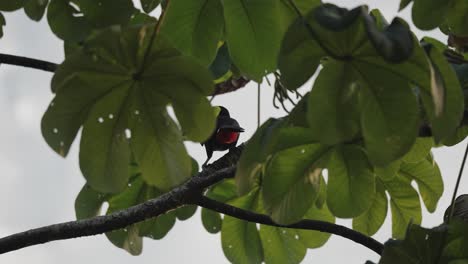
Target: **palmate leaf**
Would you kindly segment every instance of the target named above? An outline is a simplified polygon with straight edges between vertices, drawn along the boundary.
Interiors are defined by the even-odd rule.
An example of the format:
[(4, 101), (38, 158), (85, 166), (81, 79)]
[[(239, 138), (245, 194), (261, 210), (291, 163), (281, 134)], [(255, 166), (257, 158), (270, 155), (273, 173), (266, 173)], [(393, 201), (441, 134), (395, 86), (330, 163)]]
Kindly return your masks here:
[[(373, 12), (374, 19), (363, 6), (349, 11), (329, 4), (324, 4), (311, 11), (306, 17), (313, 33), (297, 20), (285, 34), (291, 38), (284, 40), (279, 60), (279, 67), (282, 72), (282, 79), (291, 80), (291, 89), (297, 88), (313, 75), (322, 58), (328, 56), (323, 62), (324, 69), (320, 73), (309, 96), (307, 111), (309, 126), (313, 128), (320, 143), (334, 144), (347, 141), (361, 133), (372, 163), (379, 166), (385, 166), (389, 163), (398, 159), (408, 152), (416, 139), (420, 122), (418, 100), (410, 84), (418, 85), (422, 97), (426, 99), (424, 105), (430, 114), (435, 113), (434, 108), (439, 110), (430, 120), (437, 142), (451, 135), (459, 124), (463, 109), (463, 103), (458, 95), (462, 91), (453, 80), (453, 72), (442, 62), (436, 58), (439, 71), (437, 76), (442, 82), (430, 82), (432, 64), (403, 20), (396, 19), (386, 26), (378, 12)], [(317, 51), (321, 49), (316, 41), (321, 42), (320, 47), (326, 47), (323, 55)], [(359, 119), (360, 128), (351, 125)], [(352, 99), (354, 94), (359, 98), (359, 104)], [(299, 57), (308, 58), (304, 65)], [(305, 39), (312, 39), (310, 34), (315, 34), (314, 41)], [(329, 100), (333, 97), (341, 100)], [(320, 114), (325, 110), (327, 115)]]
[(47, 143), (59, 154), (65, 157), (79, 129), (83, 125), (83, 132), (80, 150), (80, 166), (85, 177), (93, 188), (105, 192), (117, 192), (125, 188), (129, 173), (127, 169), (132, 151), (145, 180), (161, 189), (166, 190), (180, 183), (190, 176), (191, 163), (182, 141), (182, 134), (176, 123), (167, 115), (166, 106), (171, 103), (186, 139), (201, 142), (211, 134), (215, 121), (215, 112), (205, 97), (213, 88), (212, 80), (209, 72), (201, 67), (192, 59), (183, 56), (159, 36), (152, 41), (154, 31), (152, 25), (125, 29), (109, 29), (87, 43), (88, 50), (75, 51), (59, 68), (52, 81), (52, 88), (56, 95), (44, 116), (42, 122), (42, 132)]
[(383, 224), (387, 215), (388, 207), (388, 201), (386, 193), (384, 188), (381, 183), (377, 181), (376, 188), (376, 193), (373, 200), (371, 207), (364, 213), (357, 217), (353, 219), (352, 225), (354, 229), (366, 235), (371, 236), (375, 234), (380, 228)]

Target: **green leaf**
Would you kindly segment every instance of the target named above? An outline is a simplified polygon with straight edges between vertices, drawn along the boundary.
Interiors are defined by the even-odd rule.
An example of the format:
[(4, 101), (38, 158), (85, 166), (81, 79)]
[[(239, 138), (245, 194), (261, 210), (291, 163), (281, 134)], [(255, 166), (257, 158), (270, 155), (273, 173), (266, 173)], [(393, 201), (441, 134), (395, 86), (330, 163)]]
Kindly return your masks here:
[(422, 197), (424, 203), (429, 212), (434, 212), (437, 206), (437, 204), (443, 193), (444, 187), (442, 177), (439, 169), (436, 163), (425, 159), (417, 163), (402, 163), (401, 169), (401, 173), (405, 176), (416, 181), (418, 185), (419, 191)]
[(401, 263), (403, 264), (422, 263), (436, 263), (444, 238), (444, 233), (443, 229), (435, 229), (434, 231), (420, 227), (412, 224), (408, 229), (406, 237), (404, 241), (393, 241), (391, 240), (385, 243), (385, 247), (379, 264)]
[(232, 74), (231, 69), (231, 60), (228, 49), (226, 44), (223, 44), (217, 51), (216, 57), (209, 67), (214, 77), (215, 81), (218, 81), (230, 73)]
[(431, 150), (434, 145), (434, 141), (433, 138), (426, 138), (418, 137), (413, 145), (410, 150), (410, 151), (405, 154), (402, 158), (403, 161), (409, 163), (416, 163), (421, 161), (425, 159), (429, 155)]
[(220, 214), (211, 210), (203, 208), (201, 212), (202, 223), (206, 231), (210, 233), (214, 234), (218, 233), (221, 229), (223, 220), (222, 219)]
[(186, 220), (192, 217), (195, 213), (197, 209), (197, 206), (193, 205), (188, 205), (180, 207), (175, 211), (177, 219), (181, 220), (182, 221)]
[(279, 9), (279, 0), (237, 0), (233, 1), (223, 1), (225, 24), (226, 38), (231, 57), (235, 65), (247, 76), (258, 81), (267, 73), (276, 69), (277, 55), (279, 51), (281, 42), (282, 34), (280, 24), (278, 18), (280, 14)]
[[(282, 76), (281, 80), (285, 87), (291, 90), (295, 90), (304, 84), (316, 71), (320, 63), (321, 58), (326, 55), (320, 46), (310, 35), (301, 19), (295, 19), (294, 23), (290, 25), (284, 36), (278, 62), (278, 67)], [(309, 15), (306, 19), (309, 23), (313, 23), (313, 17)], [(283, 4), (283, 9), (289, 8), (289, 4)], [(294, 18), (297, 16), (292, 9)]]
[(84, 185), (77, 197), (75, 201), (75, 212), (77, 220), (93, 217), (99, 215), (102, 204), (109, 198), (105, 195), (92, 189), (89, 185)]
[(304, 245), (299, 239), (296, 230), (292, 229), (287, 229), (268, 226), (264, 225), (260, 225), (260, 236), (262, 240), (262, 244), (265, 255), (265, 263), (292, 263), (290, 264), (299, 263), (302, 261), (306, 254), (307, 249)]
[(320, 73), (309, 96), (307, 114), (307, 119), (311, 128), (310, 132), (312, 137), (322, 143), (331, 145), (348, 140), (354, 137), (359, 130), (359, 116), (357, 100), (358, 90), (357, 82), (352, 82), (353, 70), (344, 63), (332, 61), (326, 64)]
[(211, 135), (215, 124), (216, 114), (205, 96), (212, 92), (213, 85), (210, 73), (192, 59), (181, 55), (159, 35), (152, 43), (153, 26), (139, 26), (120, 30), (115, 28), (104, 31), (86, 43), (86, 49), (76, 51), (68, 57), (55, 73), (52, 83), (52, 88), (57, 94), (44, 116), (42, 123), (43, 135), (49, 145), (58, 153), (65, 157), (79, 129), (83, 124), (83, 131), (80, 154), (80, 163), (84, 175), (95, 189), (106, 192), (118, 192), (125, 186), (128, 175), (125, 168), (129, 163), (130, 154), (132, 151), (145, 180), (161, 189), (166, 190), (181, 183), (191, 174), (191, 162), (183, 144), (182, 133), (174, 120), (168, 116), (166, 106), (171, 104), (184, 134), (189, 140), (202, 141)]
[(171, 42), (183, 53), (195, 57), (204, 65), (209, 65), (214, 59), (216, 55), (218, 42), (222, 40), (223, 30), (224, 30), (223, 11), (220, 0), (204, 0), (198, 1), (184, 0), (170, 2), (166, 11), (164, 19), (161, 25), (161, 33), (166, 35)]
[(375, 165), (384, 166), (390, 162), (395, 160), (407, 153), (415, 141), (418, 133), (419, 123), (419, 112), (416, 98), (406, 81), (379, 68), (372, 67), (368, 64), (360, 63), (356, 63), (358, 71), (362, 73), (360, 77), (363, 85), (360, 96), (361, 114), (361, 124), (365, 145), (370, 159)]
[(415, 0), (412, 10), (412, 16), (414, 23), (419, 29), (426, 30), (430, 30), (435, 28), (439, 26), (443, 22), (446, 17), (446, 14), (449, 8), (449, 3), (452, 1), (440, 0), (433, 0), (427, 1), (419, 0)]
[[(126, 99), (129, 93), (129, 89), (125, 84), (115, 87), (113, 92), (108, 94), (95, 103), (83, 125), (83, 129), (79, 154), (80, 168), (88, 183), (94, 188), (103, 192), (116, 192), (124, 189), (127, 184), (128, 178), (130, 174), (129, 166), (131, 154), (130, 143), (126, 135), (126, 123), (128, 122), (124, 113), (129, 112), (129, 107)], [(111, 118), (105, 114), (115, 115), (115, 118)]]
[(383, 182), (386, 189), (391, 197), (390, 201), (392, 216), (392, 237), (397, 238), (403, 238), (409, 223), (420, 224), (422, 217), (421, 208), (419, 196), (415, 189), (411, 186), (410, 181), (402, 176), (399, 175), (388, 182)]
[(144, 11), (144, 12), (149, 13), (152, 11), (160, 4), (160, 0), (140, 0), (141, 5)]
[(331, 155), (328, 165), (328, 176), (327, 203), (331, 211), (335, 216), (343, 218), (349, 218), (358, 216), (370, 208), (373, 202), (375, 193), (375, 177), (366, 155), (360, 147), (351, 145), (337, 147)]
[(376, 188), (376, 194), (374, 198), (373, 202), (371, 206), (366, 212), (359, 216), (353, 219), (352, 226), (353, 224), (353, 229), (358, 231), (369, 236), (373, 235), (380, 229), (384, 222), (387, 214), (388, 208), (388, 200), (383, 185), (377, 181)]
[(463, 116), (464, 106), (464, 99), (461, 87), (454, 70), (448, 63), (443, 54), (432, 45), (428, 44), (426, 48), (431, 62), (431, 80), (433, 84), (431, 93), (433, 98), (433, 102), (426, 93), (422, 93), (422, 97), (425, 109), (431, 124), (432, 132), (436, 143), (454, 134)]
[[(322, 246), (327, 242), (331, 235), (330, 233), (316, 231), (304, 230), (295, 230), (301, 242), (308, 248), (318, 248)], [(322, 208), (317, 208), (316, 206), (312, 206), (307, 212), (305, 216), (306, 219), (309, 219), (329, 222), (331, 223), (335, 223), (335, 218), (329, 210), (325, 203)]]
[[(254, 264), (263, 262), (264, 257), (259, 233), (256, 224), (228, 216), (225, 216), (222, 226), (221, 239), (223, 251), (228, 260), (234, 263), (239, 263)], [(230, 204), (237, 207), (248, 210), (253, 208), (258, 195), (258, 189), (253, 191), (248, 195), (238, 198), (231, 202)]]
[(14, 11), (22, 7), (23, 7), (24, 1), (25, 0), (0, 0), (0, 11)]
[(48, 2), (48, 0), (26, 0), (24, 4), (24, 10), (27, 16), (31, 19), (36, 21), (40, 21), (42, 18), (45, 12)]
[(410, 4), (413, 0), (401, 0), (400, 3), (399, 7), (399, 11), (403, 10), (404, 8)]
[(76, 41), (77, 42), (84, 40), (91, 31), (91, 24), (82, 16), (76, 16), (81, 13), (68, 3), (68, 1), (62, 0), (51, 0), (51, 1), (48, 7), (47, 16), (48, 22), (51, 29), (54, 34), (58, 37), (64, 40)]
[[(237, 197), (236, 187), (234, 181), (231, 179), (220, 182), (212, 187), (207, 191), (206, 196), (210, 198), (221, 202), (225, 202), (234, 198)], [(202, 223), (205, 229), (210, 233), (215, 234), (221, 231), (222, 221), (221, 215), (218, 212), (212, 211), (208, 209), (202, 208), (201, 215), (202, 219)]]
[(290, 224), (301, 220), (305, 214), (317, 198), (320, 188), (322, 164), (319, 164), (329, 148), (316, 144), (314, 145), (304, 145), (291, 148), (278, 152), (274, 155), (268, 163), (263, 180), (262, 190), (264, 206), (275, 222), (282, 224)]
[(139, 236), (138, 229), (136, 226), (129, 226), (129, 227), (122, 229), (106, 233), (107, 238), (116, 246), (125, 250), (132, 255), (140, 255), (142, 251), (143, 241), (141, 236)]

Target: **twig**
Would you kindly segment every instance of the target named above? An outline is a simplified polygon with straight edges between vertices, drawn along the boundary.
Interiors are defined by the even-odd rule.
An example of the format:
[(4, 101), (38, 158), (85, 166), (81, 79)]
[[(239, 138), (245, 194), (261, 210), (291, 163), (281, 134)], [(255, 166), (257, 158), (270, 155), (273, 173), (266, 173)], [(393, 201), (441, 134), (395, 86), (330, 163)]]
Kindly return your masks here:
[(50, 72), (54, 72), (57, 68), (58, 66), (59, 65), (54, 63), (46, 61), (35, 59), (24, 57), (6, 54), (1, 54), (0, 52), (0, 64), (8, 64), (26, 67), (38, 69)]
[(283, 225), (275, 223), (269, 216), (256, 213), (213, 200), (204, 196), (200, 196), (196, 204), (202, 207), (240, 219), (255, 223), (285, 228), (312, 230), (334, 234), (351, 240), (368, 248), (381, 255), (383, 250), (383, 245), (374, 239), (363, 234), (343, 226), (324, 221), (312, 220), (306, 219), (290, 225)]

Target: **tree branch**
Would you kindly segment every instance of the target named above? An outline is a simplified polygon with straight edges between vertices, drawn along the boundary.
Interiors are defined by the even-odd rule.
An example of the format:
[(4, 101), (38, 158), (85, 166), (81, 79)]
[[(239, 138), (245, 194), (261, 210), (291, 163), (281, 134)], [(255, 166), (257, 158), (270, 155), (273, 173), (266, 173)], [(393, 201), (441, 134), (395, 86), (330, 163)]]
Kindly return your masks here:
[(164, 194), (154, 199), (149, 200), (141, 204), (107, 215), (81, 220), (66, 222), (33, 229), (8, 236), (0, 239), (0, 254), (52, 241), (100, 234), (123, 228), (130, 225), (155, 217), (186, 204), (195, 204), (239, 219), (267, 225), (290, 228), (313, 230), (335, 234), (359, 243), (380, 254), (383, 246), (373, 239), (346, 227), (323, 221), (309, 220), (304, 220), (292, 225), (285, 226), (276, 224), (267, 216), (251, 212), (209, 199), (203, 196), (203, 190), (210, 186), (223, 180), (234, 176), (237, 162), (243, 149), (243, 144), (236, 148), (205, 168), (199, 173), (183, 184)]
[(278, 227), (299, 229), (312, 230), (334, 234), (346, 238), (364, 246), (372, 250), (381, 256), (383, 249), (383, 244), (382, 244), (374, 239), (363, 234), (343, 226), (328, 222), (323, 221), (306, 219), (290, 225), (283, 225), (275, 223), (269, 216), (260, 214), (222, 203), (204, 196), (200, 196), (197, 200), (196, 205), (243, 220), (255, 223)]
[(0, 53), (0, 64), (7, 64), (20, 66), (38, 69), (50, 72), (54, 72), (57, 69), (58, 65), (54, 63), (46, 61), (40, 60), (24, 57)]

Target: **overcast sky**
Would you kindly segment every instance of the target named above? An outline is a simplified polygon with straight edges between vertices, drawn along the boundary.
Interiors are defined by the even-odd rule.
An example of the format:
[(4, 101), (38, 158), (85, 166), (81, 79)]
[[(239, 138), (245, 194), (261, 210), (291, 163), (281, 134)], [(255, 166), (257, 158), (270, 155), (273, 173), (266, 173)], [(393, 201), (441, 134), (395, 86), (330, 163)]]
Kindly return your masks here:
[[(78, 149), (76, 141), (67, 159), (61, 158), (50, 149), (42, 138), (40, 131), (40, 119), (52, 97), (50, 90), (51, 73), (6, 65), (0, 65), (0, 119), (3, 128), (0, 133), (0, 237), (29, 229), (74, 219), (74, 200), (84, 182), (78, 166)], [(161, 241), (145, 239), (142, 256), (133, 257), (124, 251), (113, 246), (103, 235), (53, 242), (8, 253), (0, 256), (0, 263), (65, 263), (69, 264), (88, 263), (227, 263), (221, 248), (220, 236), (208, 234), (202, 227), (199, 212), (191, 219), (184, 222), (178, 222), (168, 235)], [(5, 14), (7, 23), (3, 37), (0, 41), (0, 52), (10, 54), (32, 57), (59, 63), (63, 60), (62, 44), (50, 31), (44, 19), (39, 23), (29, 20), (21, 11)], [(363, 263), (368, 259), (378, 261), (378, 256), (368, 249), (347, 240), (333, 236), (325, 246), (317, 250), (309, 250), (304, 263)], [(434, 150), (436, 159), (442, 171), (446, 190), (440, 202), (442, 206), (433, 214), (424, 213), (423, 225), (427, 227), (437, 225), (441, 222), (443, 213), (450, 200), (463, 150), (463, 143), (451, 148), (442, 148)], [(240, 141), (248, 139), (256, 128), (256, 85), (251, 84), (237, 92), (215, 98), (214, 104), (226, 106), (246, 130)], [(345, 6), (351, 7), (361, 3), (380, 8), (389, 21), (396, 13), (399, 1), (329, 1)], [(262, 97), (261, 112), (263, 121), (272, 116), (278, 117), (286, 113), (274, 109), (271, 104), (272, 89), (267, 86), (262, 86)], [(199, 144), (188, 144), (189, 151), (201, 164), (205, 158), (205, 152)], [(375, 238), (383, 243), (391, 234), (390, 216)], [(435, 32), (424, 32), (445, 42), (443, 35)], [(467, 178), (462, 183), (460, 193), (468, 193)], [(408, 8), (398, 15), (408, 19), (410, 12)], [(350, 221), (339, 220), (338, 223), (350, 225)], [(419, 37), (423, 36), (422, 32), (416, 31)]]

